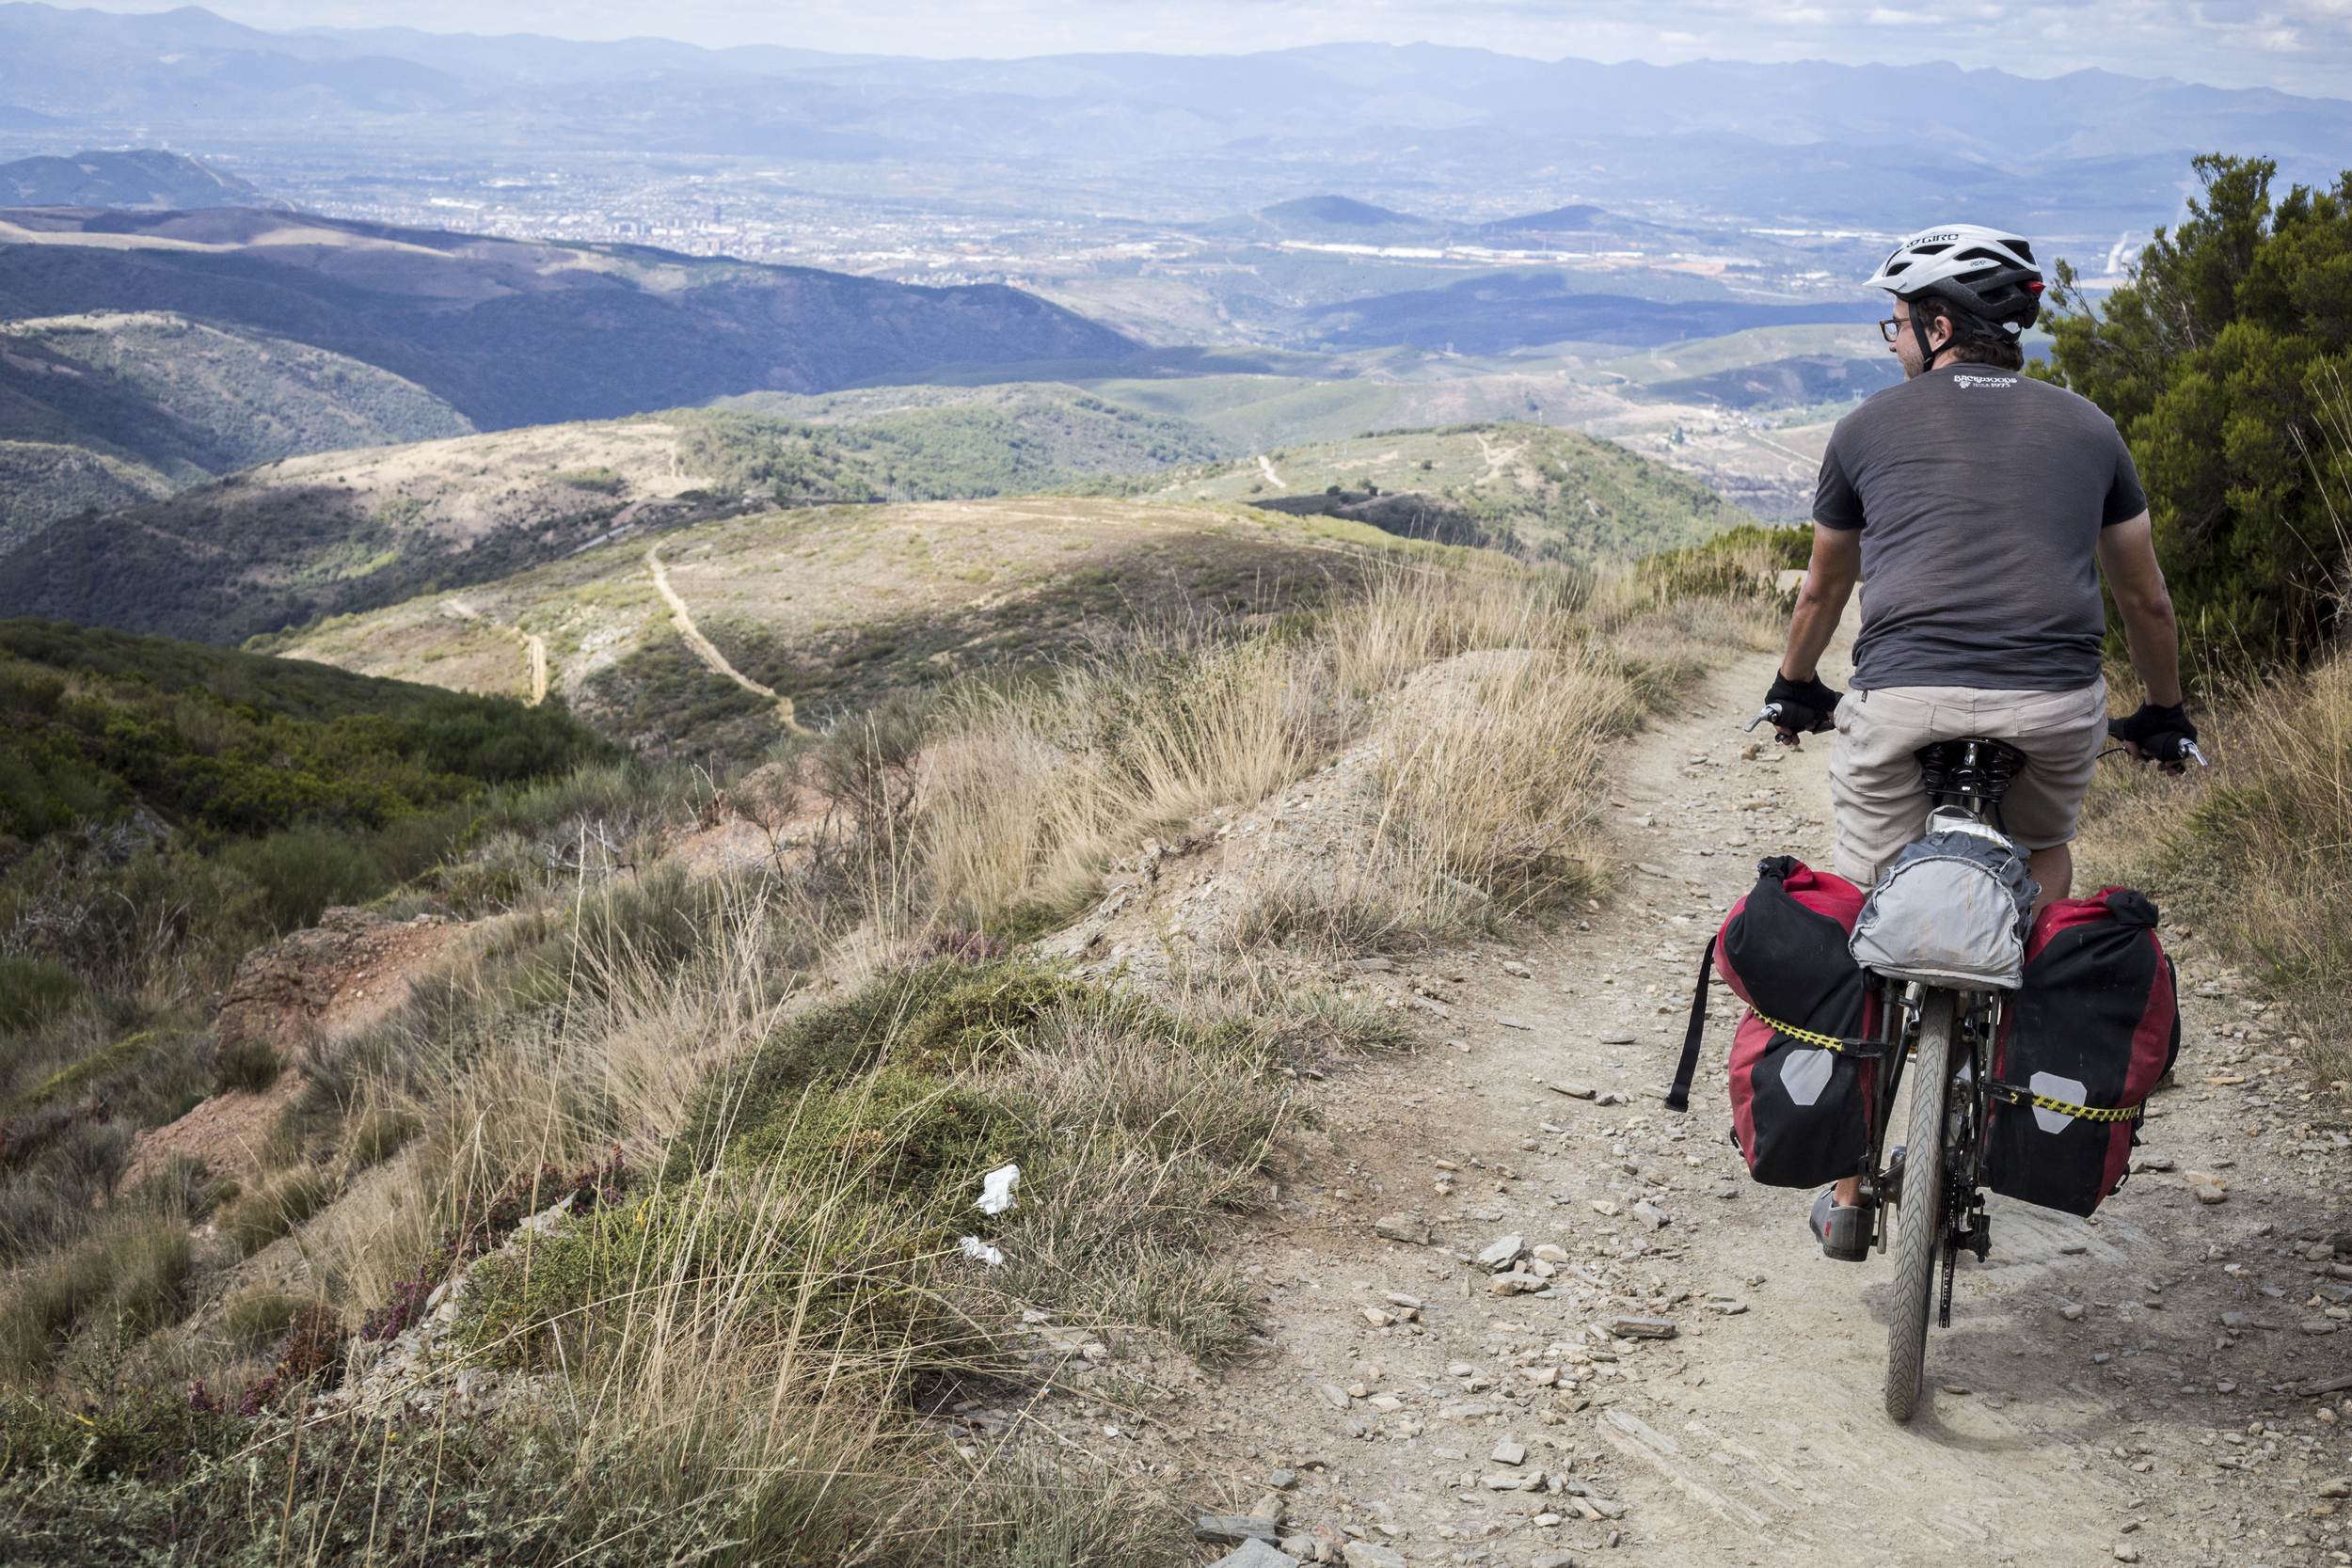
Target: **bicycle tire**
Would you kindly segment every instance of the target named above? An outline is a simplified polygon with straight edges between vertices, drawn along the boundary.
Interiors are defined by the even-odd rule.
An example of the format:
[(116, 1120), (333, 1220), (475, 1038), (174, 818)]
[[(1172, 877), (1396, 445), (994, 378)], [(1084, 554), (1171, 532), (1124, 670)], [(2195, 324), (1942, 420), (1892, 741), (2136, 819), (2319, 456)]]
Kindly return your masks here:
[(1925, 1346), (1935, 1268), (1943, 1237), (1943, 1194), (1947, 1101), (1957, 998), (1952, 991), (1931, 988), (1923, 998), (1916, 1044), (1911, 1069), (1912, 1090), (1904, 1174), (1898, 1214), (1897, 1266), (1889, 1324), (1884, 1402), (1888, 1415), (1900, 1423), (1915, 1412), (1923, 1385)]

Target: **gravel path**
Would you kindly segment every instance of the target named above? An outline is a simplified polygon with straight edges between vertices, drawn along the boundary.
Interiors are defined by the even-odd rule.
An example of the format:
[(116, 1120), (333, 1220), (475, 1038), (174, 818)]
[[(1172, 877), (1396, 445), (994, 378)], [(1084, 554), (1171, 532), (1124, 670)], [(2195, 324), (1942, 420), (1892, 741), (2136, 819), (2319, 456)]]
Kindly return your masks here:
[[(2352, 1466), (2321, 1400), (2300, 1390), (2352, 1369), (2339, 1336), (2352, 1268), (2304, 1256), (2342, 1225), (2347, 1140), (2340, 1093), (2304, 1084), (2231, 974), (2169, 927), (2191, 986), (2180, 1067), (2153, 1102), (2142, 1157), (2154, 1161), (2090, 1222), (1994, 1200), (1991, 1261), (1962, 1264), (1950, 1330), (1931, 1331), (1928, 1401), (1907, 1427), (1882, 1414), (1888, 1259), (1850, 1266), (1823, 1259), (1803, 1225), (1811, 1194), (1755, 1186), (1729, 1144), (1721, 1068), (1735, 1015), (1719, 987), (1701, 1085), (1687, 1117), (1662, 1107), (1702, 944), (1766, 853), (1828, 861), (1826, 737), (1790, 755), (1741, 735), (1773, 662), (1758, 655), (1718, 673), (1626, 751), (1611, 803), (1629, 879), (1586, 925), (1356, 970), (1348, 984), (1417, 1020), (1421, 1050), (1339, 1069), (1309, 1088), (1318, 1127), (1283, 1149), (1277, 1203), (1232, 1236), (1228, 1255), (1263, 1286), (1262, 1358), (1197, 1386), (1127, 1442), (1199, 1512), (1248, 1515), (1275, 1470), (1295, 1471), (1283, 1536), (1360, 1562), (1515, 1564), (2345, 1563), (2332, 1480)], [(1497, 1297), (1474, 1255), (1512, 1235), (1555, 1269), (1542, 1292)], [(1672, 1338), (1630, 1338), (1610, 1327), (1620, 1317), (1671, 1320)], [(2227, 1190), (2217, 1205), (2192, 1196), (2191, 1174)], [(1593, 1101), (1556, 1093), (1551, 1083), (1589, 1085)]]

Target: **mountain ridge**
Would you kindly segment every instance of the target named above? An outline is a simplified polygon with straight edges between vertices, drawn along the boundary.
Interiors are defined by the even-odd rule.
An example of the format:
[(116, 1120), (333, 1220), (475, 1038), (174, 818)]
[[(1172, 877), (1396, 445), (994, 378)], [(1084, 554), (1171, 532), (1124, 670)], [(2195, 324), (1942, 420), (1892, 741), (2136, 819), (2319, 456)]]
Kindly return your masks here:
[(161, 211), (220, 207), (285, 207), (242, 179), (209, 167), (196, 159), (159, 149), (134, 149), (126, 150), (86, 150), (64, 157), (36, 156), (0, 164), (0, 207), (89, 207)]
[(358, 358), (420, 385), (485, 429), (628, 415), (763, 388), (807, 392), (939, 363), (1121, 356), (1140, 345), (1072, 311), (1000, 283), (924, 289), (815, 269), (686, 257), (645, 247), (525, 242), (246, 209), (145, 214), (22, 208), (0, 215), (0, 317), (42, 317), (102, 310), (159, 310), (258, 328)]

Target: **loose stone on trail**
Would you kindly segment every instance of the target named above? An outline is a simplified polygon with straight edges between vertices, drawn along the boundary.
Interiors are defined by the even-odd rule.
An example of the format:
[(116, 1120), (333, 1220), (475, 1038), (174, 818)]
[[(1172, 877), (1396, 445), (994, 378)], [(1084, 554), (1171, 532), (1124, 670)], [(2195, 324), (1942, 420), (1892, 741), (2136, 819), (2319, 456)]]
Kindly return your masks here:
[(1527, 1249), (1523, 1237), (1514, 1234), (1500, 1238), (1475, 1255), (1478, 1264), (1492, 1273), (1504, 1271), (1518, 1259), (1526, 1255)]
[(1237, 1549), (1211, 1564), (1209, 1568), (1300, 1568), (1300, 1559), (1290, 1555), (1256, 1537), (1250, 1537)]

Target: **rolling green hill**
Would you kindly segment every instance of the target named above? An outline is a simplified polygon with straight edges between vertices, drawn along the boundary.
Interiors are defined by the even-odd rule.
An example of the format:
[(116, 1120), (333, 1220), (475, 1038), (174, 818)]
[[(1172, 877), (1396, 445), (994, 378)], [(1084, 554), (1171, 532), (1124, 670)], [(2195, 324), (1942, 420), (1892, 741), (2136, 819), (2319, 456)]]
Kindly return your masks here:
[(1296, 444), (1258, 457), (1117, 482), (1120, 492), (1161, 499), (1234, 501), (1293, 515), (1321, 514), (1345, 517), (1404, 536), (1503, 549), (1519, 556), (1589, 566), (1620, 562), (1692, 545), (1753, 518), (1697, 481), (1614, 443), (1565, 430), (1523, 423), (1479, 423), (1374, 433), (1345, 440)]
[[(254, 464), (307, 452), (465, 435), (473, 427), (449, 405), (405, 380), (359, 360), (247, 329), (227, 328), (152, 312), (95, 314), (0, 323), (0, 444), (10, 483), (0, 488), (0, 549), (55, 520), (87, 508), (123, 506)], [(76, 464), (69, 454), (78, 451), (104, 461)]]
[(1185, 422), (1120, 408), (1069, 388), (1019, 389), (999, 401), (903, 408), (849, 425), (808, 424), (734, 410), (687, 410), (625, 420), (552, 426), (280, 459), (121, 513), (68, 517), (0, 556), (0, 615), (24, 614), (222, 643), (507, 576), (612, 538), (776, 505), (914, 500), (1057, 489), (1100, 474), (1203, 458), (1227, 449)]
[[(1384, 562), (1433, 549), (1350, 519), (1102, 498), (1045, 497), (764, 512), (710, 518), (677, 529), (658, 540), (667, 579), (705, 638), (742, 674), (789, 700), (802, 722), (812, 723), (967, 673), (1035, 666), (1120, 635), (1140, 618), (1197, 626), (1251, 626), (1327, 602)], [(494, 582), (334, 619), (255, 644), (296, 657), (469, 691), (516, 693), (528, 689), (527, 641), (540, 640), (554, 692), (607, 736), (655, 756), (690, 758), (717, 771), (755, 758), (785, 733), (779, 705), (708, 669), (685, 640), (655, 585), (644, 538), (608, 545)]]
[(604, 753), (604, 748), (564, 712), (233, 650), (37, 621), (0, 621), (0, 847), (38, 842), (55, 832), (126, 820), (141, 811), (199, 837), (248, 836), (315, 822), (375, 829), (406, 815), (463, 798), (487, 785), (558, 772)]

